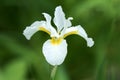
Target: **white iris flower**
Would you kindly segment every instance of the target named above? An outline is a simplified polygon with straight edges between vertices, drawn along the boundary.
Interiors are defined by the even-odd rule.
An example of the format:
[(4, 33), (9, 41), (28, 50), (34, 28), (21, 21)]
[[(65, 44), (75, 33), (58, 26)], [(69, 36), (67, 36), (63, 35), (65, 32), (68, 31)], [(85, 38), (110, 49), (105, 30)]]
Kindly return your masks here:
[(70, 35), (75, 34), (76, 34), (82, 37), (86, 40), (87, 44), (88, 47), (92, 47), (94, 44), (94, 42), (92, 38), (88, 38), (88, 36), (86, 32), (80, 25), (76, 26), (72, 26), (71, 21), (74, 18), (70, 17), (67, 19), (66, 20), (65, 15), (63, 11), (61, 6), (57, 6), (59, 7), (56, 7), (54, 14), (55, 17), (54, 17), (53, 21), (57, 29), (54, 28), (51, 24), (51, 16), (49, 14), (45, 13), (43, 13), (44, 17), (45, 17), (46, 21), (42, 20), (44, 21), (35, 21), (34, 23), (27, 27), (26, 28), (23, 33), (24, 36), (29, 40), (30, 40), (31, 36), (38, 31), (43, 31), (49, 34), (51, 38), (52, 39), (48, 39), (43, 45), (43, 49), (42, 47), (43, 54), (45, 58), (49, 64), (53, 65), (53, 66), (62, 64), (67, 54), (67, 43), (65, 39), (64, 38)]

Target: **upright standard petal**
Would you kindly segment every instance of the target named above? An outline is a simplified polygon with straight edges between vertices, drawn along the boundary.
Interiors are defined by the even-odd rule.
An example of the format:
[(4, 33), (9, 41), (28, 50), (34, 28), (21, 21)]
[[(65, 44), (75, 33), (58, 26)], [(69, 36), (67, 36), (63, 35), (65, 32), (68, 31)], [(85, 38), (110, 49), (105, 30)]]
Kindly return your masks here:
[(72, 25), (71, 20), (74, 20), (72, 19), (74, 18), (70, 17), (66, 20), (65, 25), (65, 27), (71, 27)]
[(36, 21), (32, 24), (31, 25), (31, 26), (26, 27), (26, 28), (23, 32), (23, 34), (29, 41), (30, 39), (34, 33), (35, 33), (41, 28), (39, 27), (44, 27), (45, 25), (45, 21)]
[(64, 12), (63, 11), (61, 6), (57, 6), (59, 7), (56, 7), (54, 15), (55, 16), (53, 22), (54, 20), (54, 23), (57, 27), (58, 32), (62, 31), (61, 30), (64, 26), (66, 21)]
[(65, 20), (65, 24), (63, 30), (61, 32), (60, 36), (63, 36), (65, 33), (66, 29), (72, 26), (71, 20), (73, 20), (72, 16), (71, 18), (70, 16), (69, 18)]
[(51, 25), (51, 16), (50, 15), (46, 13), (42, 13), (44, 16), (46, 20), (47, 24)]
[(66, 37), (73, 34), (76, 34), (82, 37), (87, 41), (87, 45), (88, 47), (92, 47), (94, 44), (94, 42), (92, 38), (88, 38), (88, 36), (85, 30), (79, 25), (78, 26), (67, 28), (63, 37), (65, 38)]
[(51, 32), (50, 36), (53, 37), (59, 37), (59, 36), (57, 32), (53, 26), (51, 24), (51, 16), (49, 14), (45, 13), (43, 13), (44, 16), (46, 20), (46, 26), (50, 31)]
[(43, 52), (43, 53), (45, 57), (45, 58), (49, 64), (53, 65), (53, 66), (62, 64), (67, 54), (67, 45), (66, 40), (62, 40), (60, 43), (56, 44), (52, 43), (52, 40), (48, 40), (43, 44), (43, 50), (42, 48)]

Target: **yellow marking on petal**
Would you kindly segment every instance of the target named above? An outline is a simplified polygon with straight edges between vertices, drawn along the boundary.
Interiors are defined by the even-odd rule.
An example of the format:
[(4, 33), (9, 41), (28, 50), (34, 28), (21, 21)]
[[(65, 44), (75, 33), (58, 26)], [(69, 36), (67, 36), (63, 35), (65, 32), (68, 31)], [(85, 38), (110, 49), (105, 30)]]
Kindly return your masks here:
[(58, 45), (62, 42), (63, 38), (58, 38), (52, 37), (51, 42), (53, 45)]
[(64, 34), (63, 38), (64, 38), (70, 35), (77, 34), (78, 34), (78, 31), (74, 31)]
[(49, 34), (50, 36), (50, 31), (49, 31), (43, 27), (40, 27), (39, 30), (43, 31)]

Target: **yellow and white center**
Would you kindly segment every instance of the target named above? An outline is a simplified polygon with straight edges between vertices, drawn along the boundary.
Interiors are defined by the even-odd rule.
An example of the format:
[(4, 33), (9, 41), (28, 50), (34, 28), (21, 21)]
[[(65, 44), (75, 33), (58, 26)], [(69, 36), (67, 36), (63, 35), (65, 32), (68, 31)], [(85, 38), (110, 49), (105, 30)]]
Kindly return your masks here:
[(51, 42), (53, 45), (58, 45), (62, 42), (63, 38), (60, 38), (52, 37)]

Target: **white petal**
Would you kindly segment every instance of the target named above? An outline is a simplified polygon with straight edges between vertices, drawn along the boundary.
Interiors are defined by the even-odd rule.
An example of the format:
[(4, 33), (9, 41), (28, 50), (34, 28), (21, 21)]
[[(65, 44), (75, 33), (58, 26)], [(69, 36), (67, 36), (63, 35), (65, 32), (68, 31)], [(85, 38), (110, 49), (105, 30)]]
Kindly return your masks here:
[(36, 21), (32, 24), (31, 25), (31, 26), (26, 27), (26, 28), (23, 32), (23, 34), (29, 41), (30, 39), (34, 33), (36, 33), (39, 29), (40, 27), (44, 27), (45, 25), (45, 21)]
[(92, 38), (88, 38), (88, 36), (85, 30), (79, 25), (77, 26), (78, 28), (78, 32), (80, 33), (77, 33), (87, 41), (87, 45), (88, 47), (92, 47), (94, 44), (94, 42)]
[(77, 34), (84, 38), (87, 42), (87, 46), (90, 47), (92, 47), (94, 44), (94, 42), (92, 38), (88, 38), (88, 36), (85, 30), (79, 25), (78, 26), (67, 28), (64, 35), (65, 37), (72, 34)]
[(63, 36), (65, 33), (67, 28), (70, 27), (71, 27), (72, 24), (70, 20), (74, 20), (72, 19), (74, 18), (70, 17), (66, 20), (65, 19), (65, 24), (63, 30), (61, 32), (60, 36)]
[(51, 24), (51, 16), (49, 14), (45, 13), (43, 13), (43, 14), (46, 19), (46, 27), (48, 28), (51, 33), (51, 37), (59, 37), (58, 33), (57, 32), (53, 26)]
[(71, 27), (66, 29), (64, 34), (68, 34), (72, 32), (78, 32), (78, 27)]
[(54, 22), (57, 27), (58, 31), (59, 31), (64, 27), (66, 19), (65, 20), (65, 15), (63, 11), (61, 6), (57, 6), (59, 7), (56, 7), (54, 15), (55, 16), (53, 22), (54, 20)]
[(71, 20), (73, 20), (72, 16), (71, 18), (70, 16), (66, 21), (65, 26), (67, 27), (71, 27), (72, 25)]
[(88, 47), (92, 47), (94, 44), (94, 42), (92, 38), (87, 38), (86, 41), (87, 39), (87, 43)]
[(43, 50), (42, 48), (43, 52), (43, 53), (45, 57), (45, 58), (49, 64), (54, 65), (52, 66), (57, 65), (58, 65), (62, 64), (67, 54), (67, 45), (66, 40), (62, 40), (62, 42), (60, 44), (56, 45), (51, 43), (51, 40), (47, 40), (43, 45)]
[(51, 22), (51, 16), (50, 15), (46, 13), (42, 13), (44, 16), (46, 20), (46, 22), (50, 24)]

